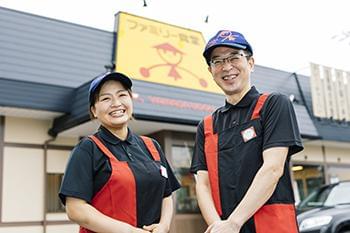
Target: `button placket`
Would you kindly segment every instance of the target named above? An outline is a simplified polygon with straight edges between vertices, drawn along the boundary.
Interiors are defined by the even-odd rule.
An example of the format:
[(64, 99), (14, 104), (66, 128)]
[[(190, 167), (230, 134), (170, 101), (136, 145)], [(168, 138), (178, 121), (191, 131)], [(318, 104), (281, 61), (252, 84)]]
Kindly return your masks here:
[(124, 151), (128, 157), (131, 161), (134, 161), (133, 155), (129, 152), (128, 147), (125, 147), (123, 144), (121, 145)]

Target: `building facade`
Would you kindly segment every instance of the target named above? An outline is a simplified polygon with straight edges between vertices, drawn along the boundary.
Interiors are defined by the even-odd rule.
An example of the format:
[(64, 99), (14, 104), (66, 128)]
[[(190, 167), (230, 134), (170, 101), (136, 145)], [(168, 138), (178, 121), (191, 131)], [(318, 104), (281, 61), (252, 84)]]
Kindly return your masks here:
[[(0, 7), (0, 175), (0, 233), (24, 232), (33, 233), (77, 232), (79, 227), (68, 220), (57, 195), (58, 190), (70, 152), (80, 138), (93, 133), (99, 127), (96, 122), (90, 121), (87, 109), (88, 104), (87, 89), (92, 78), (119, 63), (115, 53), (119, 31), (124, 28), (117, 28), (115, 32), (104, 31), (16, 11)], [(197, 124), (203, 117), (224, 103), (224, 96), (218, 93), (192, 89), (139, 79), (134, 79), (134, 92), (138, 94), (134, 104), (135, 114), (130, 126), (133, 131), (139, 134), (151, 136), (159, 141), (182, 186), (175, 194), (176, 212), (171, 232), (204, 232), (206, 226), (199, 212), (196, 200), (193, 176), (189, 174), (189, 169)], [(322, 184), (350, 179), (350, 122), (319, 119), (312, 114), (312, 104), (309, 77), (257, 65), (251, 79), (260, 92), (280, 92), (290, 97), (294, 105), (305, 148), (305, 150), (293, 156), (291, 163), (293, 182), (297, 201), (301, 200), (314, 189)]]

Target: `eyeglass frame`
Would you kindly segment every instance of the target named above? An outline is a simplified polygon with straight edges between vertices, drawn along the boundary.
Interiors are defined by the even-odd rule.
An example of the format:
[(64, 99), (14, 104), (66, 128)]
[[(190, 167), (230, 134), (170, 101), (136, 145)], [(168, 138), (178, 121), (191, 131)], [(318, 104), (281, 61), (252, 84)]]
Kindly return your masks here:
[[(219, 69), (217, 68), (222, 68), (226, 64), (226, 60), (230, 65), (234, 65), (238, 63), (236, 62), (242, 57), (246, 57), (250, 58), (251, 56), (251, 54), (250, 53), (246, 53), (242, 50), (237, 51), (239, 52), (235, 52), (231, 53), (227, 56), (223, 58), (218, 57), (218, 58), (211, 59), (209, 62), (210, 66)], [(219, 64), (215, 64), (214, 62), (215, 60), (219, 62)], [(230, 58), (234, 59), (231, 61), (228, 59)]]

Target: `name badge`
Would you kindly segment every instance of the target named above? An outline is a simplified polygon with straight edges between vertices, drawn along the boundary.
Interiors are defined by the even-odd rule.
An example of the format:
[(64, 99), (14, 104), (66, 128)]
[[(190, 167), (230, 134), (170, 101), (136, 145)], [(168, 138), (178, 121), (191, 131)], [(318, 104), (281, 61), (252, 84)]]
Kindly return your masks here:
[(161, 165), (160, 167), (161, 175), (166, 178), (168, 178), (167, 169), (163, 166)]
[(244, 142), (246, 142), (256, 137), (257, 136), (255, 131), (254, 126), (252, 126), (242, 131), (241, 132), (242, 137)]

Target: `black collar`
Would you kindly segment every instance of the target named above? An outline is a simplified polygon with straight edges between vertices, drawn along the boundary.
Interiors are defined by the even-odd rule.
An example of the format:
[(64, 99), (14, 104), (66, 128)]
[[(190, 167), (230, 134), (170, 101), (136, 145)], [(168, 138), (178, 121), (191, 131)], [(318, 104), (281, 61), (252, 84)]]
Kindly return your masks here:
[(230, 104), (226, 99), (225, 104), (221, 110), (221, 112), (227, 112), (229, 109), (234, 108), (242, 108), (250, 106), (252, 102), (253, 101), (260, 95), (259, 93), (253, 85), (251, 88), (245, 95), (236, 105)]
[(129, 144), (134, 144), (135, 142), (135, 135), (128, 127), (128, 133), (127, 138), (123, 141), (109, 131), (109, 130), (102, 126), (99, 127), (98, 133), (101, 138), (107, 142), (112, 144), (115, 145), (119, 144), (121, 142), (125, 142)]

